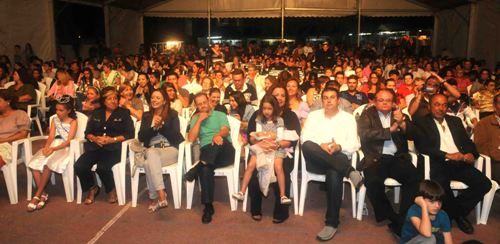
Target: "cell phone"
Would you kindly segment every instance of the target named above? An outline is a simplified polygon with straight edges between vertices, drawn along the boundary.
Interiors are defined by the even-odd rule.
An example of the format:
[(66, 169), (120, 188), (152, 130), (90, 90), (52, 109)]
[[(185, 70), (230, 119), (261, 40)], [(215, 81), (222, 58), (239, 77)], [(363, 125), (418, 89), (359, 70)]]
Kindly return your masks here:
[(423, 92), (427, 93), (431, 93), (434, 92), (434, 88), (432, 87), (427, 87), (427, 86), (423, 88), (422, 91)]

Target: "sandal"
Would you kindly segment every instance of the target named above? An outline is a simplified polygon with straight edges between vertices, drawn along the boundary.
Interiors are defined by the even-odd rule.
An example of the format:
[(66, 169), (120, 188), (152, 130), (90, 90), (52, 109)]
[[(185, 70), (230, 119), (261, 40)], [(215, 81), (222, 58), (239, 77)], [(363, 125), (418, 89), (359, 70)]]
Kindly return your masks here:
[(117, 201), (117, 196), (116, 191), (111, 191), (113, 192), (108, 193), (108, 203), (113, 204), (117, 202), (118, 200)]
[(46, 192), (45, 194), (42, 194), (40, 198), (41, 199), (38, 203), (37, 206), (37, 210), (39, 210), (43, 208), (44, 208), (44, 207), (48, 201), (49, 200), (49, 196)]
[(148, 210), (149, 213), (153, 213), (159, 210), (160, 209), (168, 207), (168, 203), (167, 200), (162, 200), (164, 201), (157, 200), (149, 205)]
[[(36, 204), (32, 202), (29, 202), (27, 206), (27, 211), (29, 212), (33, 212), (38, 209), (37, 207), (41, 199), (37, 196), (34, 196), (33, 199), (39, 202), (36, 203)], [(31, 201), (33, 201), (32, 199)]]
[(100, 190), (100, 187), (96, 186), (93, 186), (89, 191), (88, 195), (84, 202), (85, 205), (90, 205), (94, 203), (95, 199), (95, 197), (99, 194)]
[(241, 192), (233, 193), (232, 196), (233, 198), (239, 200), (239, 201), (243, 201), (244, 200), (244, 196), (243, 192), (239, 191)]
[(292, 200), (286, 196), (282, 196), (280, 199), (280, 203), (284, 205), (288, 205), (292, 203)]

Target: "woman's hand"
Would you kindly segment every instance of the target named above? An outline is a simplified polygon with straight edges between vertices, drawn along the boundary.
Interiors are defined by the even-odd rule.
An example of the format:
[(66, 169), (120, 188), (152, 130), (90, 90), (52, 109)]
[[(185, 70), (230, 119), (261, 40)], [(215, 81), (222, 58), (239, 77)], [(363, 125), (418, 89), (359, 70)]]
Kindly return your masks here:
[(162, 120), (161, 116), (155, 115), (154, 115), (152, 119), (152, 124), (153, 128), (157, 129), (161, 127), (162, 123)]
[(54, 149), (49, 147), (44, 147), (42, 150), (42, 152), (45, 157), (47, 157), (53, 153), (54, 151)]

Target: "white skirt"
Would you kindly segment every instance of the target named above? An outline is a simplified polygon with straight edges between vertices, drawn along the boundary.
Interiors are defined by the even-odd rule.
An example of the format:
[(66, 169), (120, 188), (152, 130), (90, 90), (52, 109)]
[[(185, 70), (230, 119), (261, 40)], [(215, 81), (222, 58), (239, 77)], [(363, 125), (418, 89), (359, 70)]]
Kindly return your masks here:
[[(50, 155), (48, 157), (44, 156), (42, 150), (40, 150), (35, 154), (30, 162), (29, 161), (28, 167), (34, 170), (42, 171), (45, 165), (51, 170), (57, 173), (63, 173), (68, 165), (70, 157), (69, 152), (69, 146), (62, 149), (55, 151)], [(61, 139), (55, 139), (51, 145), (53, 147), (61, 144), (65, 141)]]
[(6, 164), (10, 164), (12, 160), (12, 147), (10, 143), (4, 142), (6, 143), (0, 143), (0, 157), (4, 160)]

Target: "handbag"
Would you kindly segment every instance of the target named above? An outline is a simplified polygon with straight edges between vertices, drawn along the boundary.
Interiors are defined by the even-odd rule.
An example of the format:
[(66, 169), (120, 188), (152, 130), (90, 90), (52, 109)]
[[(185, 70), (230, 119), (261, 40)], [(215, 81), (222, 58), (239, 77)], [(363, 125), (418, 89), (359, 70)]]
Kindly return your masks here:
[(129, 146), (130, 150), (134, 152), (134, 166), (132, 175), (133, 173), (134, 175), (137, 168), (138, 167), (142, 167), (145, 165), (146, 157), (146, 152), (147, 148), (143, 146), (143, 144), (139, 141), (136, 139), (134, 139), (130, 144)]

